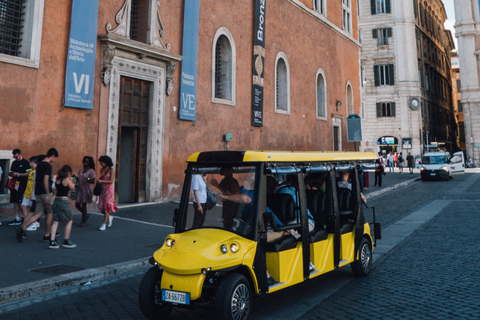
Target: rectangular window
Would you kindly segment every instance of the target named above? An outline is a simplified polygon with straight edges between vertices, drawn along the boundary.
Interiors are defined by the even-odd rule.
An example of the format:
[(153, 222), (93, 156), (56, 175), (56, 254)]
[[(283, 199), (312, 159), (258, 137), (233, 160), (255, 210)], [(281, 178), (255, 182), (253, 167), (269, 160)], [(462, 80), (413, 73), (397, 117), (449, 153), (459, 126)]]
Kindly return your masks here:
[(389, 43), (389, 39), (392, 35), (392, 29), (390, 28), (381, 28), (377, 29), (373, 29), (372, 32), (372, 36), (377, 39), (377, 45), (379, 46), (384, 45), (388, 45)]
[(463, 106), (461, 100), (457, 100), (457, 106), (458, 112), (463, 112)]
[(313, 5), (313, 9), (318, 12), (322, 14), (325, 14), (325, 5), (324, 1), (326, 0), (314, 0)]
[(0, 0), (0, 53), (15, 56), (20, 56), (22, 48), (23, 28), (25, 5), (23, 4), (23, 0)]
[(395, 102), (383, 102), (381, 103), (377, 103), (376, 105), (377, 113), (377, 117), (395, 117)]
[(351, 0), (342, 0), (342, 16), (343, 30), (347, 31), (347, 32), (351, 33)]
[(371, 13), (372, 15), (386, 13), (390, 13), (391, 11), (390, 4), (390, 0), (370, 0), (371, 2)]
[(457, 92), (461, 90), (461, 83), (460, 79), (458, 79), (456, 80), (457, 88)]
[(387, 65), (374, 65), (375, 86), (389, 86), (394, 85), (394, 66), (393, 64), (389, 64)]

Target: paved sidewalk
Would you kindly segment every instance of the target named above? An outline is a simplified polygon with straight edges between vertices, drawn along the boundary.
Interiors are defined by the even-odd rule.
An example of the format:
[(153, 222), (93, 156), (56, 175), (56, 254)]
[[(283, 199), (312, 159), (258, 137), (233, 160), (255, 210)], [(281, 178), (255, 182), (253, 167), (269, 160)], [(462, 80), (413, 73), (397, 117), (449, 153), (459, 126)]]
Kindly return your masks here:
[[(27, 233), (27, 237), (22, 243), (18, 243), (15, 237), (15, 227), (8, 225), (8, 221), (2, 221), (0, 228), (0, 239), (3, 258), (0, 262), (0, 304), (9, 302), (56, 290), (87, 283), (148, 266), (148, 259), (162, 244), (166, 236), (173, 231), (172, 225), (173, 211), (179, 204), (171, 202), (120, 207), (114, 218), (112, 227), (101, 233), (98, 229), (104, 219), (101, 213), (92, 213), (86, 226), (82, 228), (77, 227), (81, 219), (80, 214), (74, 214), (71, 240), (79, 246), (75, 249), (61, 248), (57, 250), (48, 249), (48, 244), (42, 241), (44, 230), (44, 219), (41, 220), (41, 229)], [(419, 174), (417, 169), (414, 174), (387, 173), (384, 177), (382, 187), (373, 187), (374, 173), (370, 172), (370, 189), (364, 193), (368, 199), (418, 180)], [(58, 231), (63, 232), (63, 225)], [(63, 239), (61, 234), (59, 240)]]

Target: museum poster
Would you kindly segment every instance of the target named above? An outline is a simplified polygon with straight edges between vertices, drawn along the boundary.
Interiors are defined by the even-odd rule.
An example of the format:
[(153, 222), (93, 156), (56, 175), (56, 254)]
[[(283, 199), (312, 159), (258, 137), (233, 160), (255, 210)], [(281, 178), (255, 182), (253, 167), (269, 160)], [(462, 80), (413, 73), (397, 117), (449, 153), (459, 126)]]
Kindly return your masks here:
[(252, 126), (263, 127), (263, 109), (264, 87), (264, 73), (265, 51), (265, 20), (266, 0), (256, 0), (254, 29), (253, 58), (253, 70), (252, 115)]
[(200, 0), (185, 0), (183, 36), (183, 56), (181, 74), (181, 96), (179, 118), (185, 120), (196, 121), (196, 106), (197, 84), (197, 70), (198, 48)]
[(88, 109), (93, 109), (93, 99), (95, 67), (95, 61), (97, 33), (98, 0), (73, 0), (72, 7), (70, 33), (67, 60), (65, 82), (65, 106), (70, 107)]

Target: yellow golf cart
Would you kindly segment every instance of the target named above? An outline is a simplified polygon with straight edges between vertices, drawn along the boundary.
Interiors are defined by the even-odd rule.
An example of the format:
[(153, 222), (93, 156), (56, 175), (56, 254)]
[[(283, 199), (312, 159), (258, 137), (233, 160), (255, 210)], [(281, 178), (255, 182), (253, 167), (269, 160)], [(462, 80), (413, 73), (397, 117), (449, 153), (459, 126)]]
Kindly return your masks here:
[[(175, 211), (174, 223), (175, 233), (167, 236), (161, 248), (155, 252), (150, 261), (154, 266), (146, 273), (140, 285), (139, 296), (140, 307), (145, 316), (152, 319), (162, 319), (167, 317), (174, 307), (193, 307), (213, 302), (219, 319), (248, 319), (254, 294), (260, 296), (281, 290), (341, 267), (350, 264), (354, 275), (361, 276), (369, 275), (372, 265), (372, 250), (380, 236), (380, 225), (376, 223), (374, 211), (372, 224), (364, 221), (360, 176), (363, 167), (374, 168), (377, 157), (374, 153), (340, 152), (278, 152), (256, 151), (213, 151), (196, 153), (189, 157), (180, 205)], [(199, 178), (218, 196), (217, 205), (199, 214), (197, 203), (192, 203), (192, 179), (199, 186)], [(203, 204), (205, 199), (195, 198)], [(374, 237), (370, 232), (374, 224)]]

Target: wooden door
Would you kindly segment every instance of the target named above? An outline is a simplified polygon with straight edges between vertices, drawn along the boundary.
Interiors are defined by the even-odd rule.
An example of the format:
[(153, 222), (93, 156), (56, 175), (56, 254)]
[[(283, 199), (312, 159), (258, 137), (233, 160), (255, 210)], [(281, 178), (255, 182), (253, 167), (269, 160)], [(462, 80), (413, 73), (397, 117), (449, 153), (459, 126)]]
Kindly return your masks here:
[[(148, 130), (149, 114), (150, 88), (151, 83), (146, 81), (124, 77), (121, 77), (120, 102), (117, 150), (116, 173), (115, 186), (116, 196), (119, 203), (132, 202), (142, 202), (146, 201), (146, 171)], [(125, 176), (125, 172), (132, 175), (130, 179)]]

